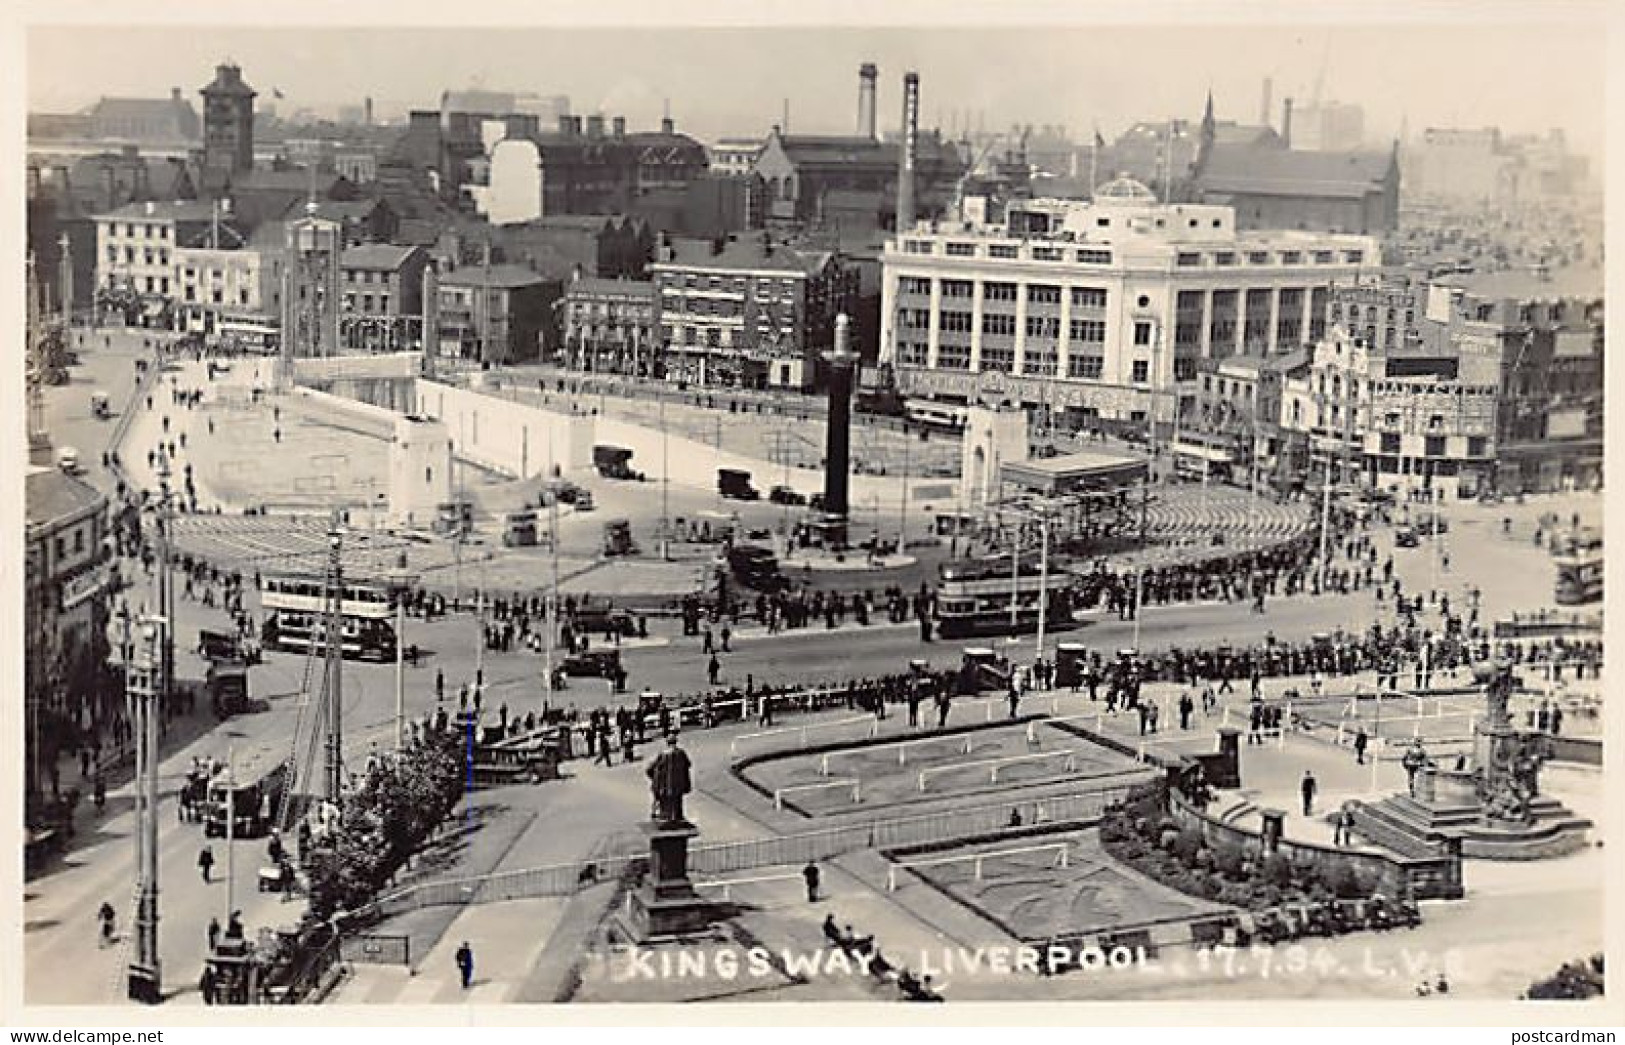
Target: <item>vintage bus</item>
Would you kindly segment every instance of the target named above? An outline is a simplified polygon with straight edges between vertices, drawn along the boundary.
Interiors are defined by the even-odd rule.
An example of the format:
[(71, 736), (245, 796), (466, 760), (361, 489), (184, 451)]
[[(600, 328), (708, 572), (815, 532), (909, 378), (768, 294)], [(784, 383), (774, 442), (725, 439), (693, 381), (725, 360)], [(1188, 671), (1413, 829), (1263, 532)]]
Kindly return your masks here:
[(1602, 601), (1603, 595), (1604, 560), (1601, 535), (1593, 533), (1580, 536), (1554, 552), (1553, 559), (1557, 570), (1554, 598), (1558, 605), (1578, 605)]
[[(264, 618), (262, 641), (265, 648), (291, 652), (308, 652), (313, 645), (324, 650), (327, 607), (326, 583), (320, 576), (268, 575), (262, 581), (260, 597)], [(340, 599), (342, 653), (346, 658), (388, 660), (395, 656), (396, 637), (393, 623), (394, 613), (387, 587), (369, 582), (345, 582)]]
[(944, 563), (939, 569), (940, 579), (936, 595), (935, 621), (939, 632), (945, 639), (980, 634), (1012, 634), (1012, 613), (1015, 633), (1036, 630), (1041, 606), (1047, 603), (1046, 627), (1054, 630), (1071, 623), (1072, 594), (1075, 582), (1073, 575), (1052, 565), (1045, 576), (1036, 554), (1028, 554), (1014, 568), (1009, 555)]

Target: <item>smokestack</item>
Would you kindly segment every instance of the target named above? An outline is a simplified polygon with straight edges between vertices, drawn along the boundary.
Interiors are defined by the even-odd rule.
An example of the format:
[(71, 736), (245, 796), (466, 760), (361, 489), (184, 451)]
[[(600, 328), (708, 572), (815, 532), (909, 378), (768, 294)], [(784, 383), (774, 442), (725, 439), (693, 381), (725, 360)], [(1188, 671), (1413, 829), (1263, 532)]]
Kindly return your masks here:
[(912, 228), (915, 221), (915, 172), (918, 129), (919, 81), (917, 73), (909, 71), (904, 78), (902, 135), (897, 193), (896, 230), (900, 234)]
[(374, 122), (374, 118), (373, 99), (369, 96), (364, 98), (363, 113), (363, 121), (366, 126), (372, 126)]
[(604, 117), (601, 115), (592, 115), (587, 117), (587, 134), (589, 138), (596, 139), (601, 139), (604, 135)]
[(876, 86), (878, 71), (874, 63), (865, 63), (859, 68), (860, 82), (858, 109), (858, 136), (870, 140), (876, 140)]
[(1290, 148), (1291, 144), (1293, 100), (1288, 96), (1283, 102), (1281, 136), (1286, 146)]
[(845, 545), (845, 520), (849, 510), (850, 436), (850, 403), (856, 357), (849, 351), (849, 318), (843, 312), (835, 317), (834, 348), (825, 358), (829, 364), (828, 420), (826, 438), (826, 468), (823, 510), (830, 516), (840, 518), (840, 531), (835, 543)]
[(671, 135), (675, 133), (675, 127), (674, 120), (668, 116), (661, 119), (660, 129), (662, 134)]
[(1262, 84), (1262, 94), (1260, 124), (1266, 128), (1271, 125), (1273, 106), (1273, 81), (1271, 77), (1264, 77)]
[(615, 116), (612, 121), (612, 132), (614, 137), (618, 139), (625, 137), (626, 127), (626, 120), (624, 116)]

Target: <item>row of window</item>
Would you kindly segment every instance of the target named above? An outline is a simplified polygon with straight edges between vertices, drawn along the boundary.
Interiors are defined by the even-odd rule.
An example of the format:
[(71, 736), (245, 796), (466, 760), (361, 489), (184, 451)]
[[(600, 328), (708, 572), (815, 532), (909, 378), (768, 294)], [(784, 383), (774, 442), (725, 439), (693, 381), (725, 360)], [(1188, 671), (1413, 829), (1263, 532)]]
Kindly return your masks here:
[[(1109, 265), (1113, 262), (1111, 250), (1083, 248), (1071, 251), (1071, 259), (1081, 264)], [(1063, 262), (1068, 260), (1068, 250), (1053, 246), (1032, 246), (1028, 252), (1033, 261)], [(1015, 244), (999, 243), (987, 243), (986, 256), (993, 259), (1014, 260), (1021, 257), (1021, 247)], [(944, 246), (944, 253), (950, 257), (978, 257), (978, 243), (949, 240)], [(903, 245), (904, 252), (917, 255), (932, 255), (936, 253), (936, 242), (929, 240), (905, 239)]]
[[(121, 249), (110, 244), (106, 249), (106, 259), (109, 264), (117, 264), (122, 256), (124, 264), (136, 264), (137, 248), (126, 245)], [(141, 249), (141, 258), (144, 265), (150, 266), (154, 265), (165, 266), (169, 265), (169, 254), (167, 249), (146, 247)]]
[(343, 282), (354, 284), (390, 284), (392, 273), (367, 269), (353, 269), (345, 268), (342, 273)]
[[(1187, 251), (1176, 253), (1176, 265), (1183, 268), (1202, 267), (1209, 262), (1216, 267), (1235, 267), (1238, 263), (1238, 258), (1243, 259), (1247, 265), (1268, 265), (1274, 263), (1285, 265), (1301, 265), (1307, 262), (1318, 265), (1335, 264), (1340, 253), (1332, 250), (1318, 250), (1306, 252), (1294, 250), (1275, 252), (1263, 250), (1241, 252), (1231, 251), (1204, 252), (1200, 251)], [(1364, 264), (1364, 252), (1360, 250), (1342, 250), (1341, 257), (1343, 264)]]
[[(251, 302), (251, 294), (247, 288), (240, 288), (236, 295), (236, 305), (247, 307)], [(184, 289), (184, 301), (188, 303), (198, 303), (197, 288), (188, 284)], [(209, 301), (217, 305), (225, 303), (225, 294), (219, 287), (211, 289)]]
[[(1069, 322), (1068, 332), (1070, 341), (1100, 344), (1105, 342), (1106, 324), (1104, 320), (1073, 318)], [(1025, 324), (1026, 335), (1029, 339), (1056, 341), (1061, 335), (1060, 317), (1028, 315)], [(973, 312), (944, 310), (939, 313), (939, 330), (945, 334), (969, 334), (975, 329)], [(1013, 337), (1017, 329), (1016, 317), (1010, 314), (988, 313), (982, 316), (981, 330), (984, 335)], [(930, 311), (922, 309), (903, 309), (899, 316), (900, 328), (907, 331), (924, 331), (929, 329)], [(1150, 323), (1146, 323), (1146, 340), (1138, 344), (1148, 344)]]
[[(1424, 437), (1423, 456), (1432, 458), (1443, 457), (1447, 452), (1446, 436), (1429, 436)], [(1468, 439), (1466, 457), (1487, 457), (1488, 444), (1487, 438), (1482, 436), (1470, 436)], [(1401, 450), (1401, 436), (1396, 433), (1382, 433), (1380, 439), (1380, 451), (1385, 454), (1399, 454)]]
[(166, 223), (128, 223), (108, 222), (108, 235), (114, 237), (154, 239), (167, 242), (171, 237), (171, 226)]
[[(690, 290), (730, 291), (737, 294), (746, 293), (748, 281), (746, 277), (703, 276), (687, 272), (679, 277), (675, 274), (663, 274), (660, 281), (663, 288), (673, 289), (680, 285)], [(753, 277), (759, 295), (766, 288), (776, 288), (782, 293), (793, 293), (797, 282), (795, 278), (781, 278)]]
[[(379, 294), (376, 299), (376, 309), (374, 308), (375, 300), (374, 295), (367, 293), (359, 295), (360, 307), (359, 311), (363, 314), (385, 313), (389, 312), (390, 294)], [(355, 312), (357, 308), (357, 295), (351, 292), (346, 292), (343, 301), (345, 311)]]

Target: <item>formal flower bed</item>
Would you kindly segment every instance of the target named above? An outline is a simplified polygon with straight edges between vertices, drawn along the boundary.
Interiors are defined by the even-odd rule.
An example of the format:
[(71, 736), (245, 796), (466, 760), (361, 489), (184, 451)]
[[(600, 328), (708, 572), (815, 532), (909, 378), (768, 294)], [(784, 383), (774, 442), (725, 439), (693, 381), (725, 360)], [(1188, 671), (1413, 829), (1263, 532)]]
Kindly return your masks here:
[(1167, 783), (1160, 780), (1136, 789), (1120, 804), (1108, 809), (1100, 825), (1101, 844), (1109, 855), (1161, 883), (1191, 895), (1257, 912), (1294, 903), (1322, 904), (1339, 899), (1360, 899), (1372, 896), (1375, 884), (1363, 880), (1356, 870), (1343, 866), (1324, 873), (1314, 865), (1298, 864), (1279, 854), (1258, 861), (1237, 846), (1209, 846), (1198, 829), (1180, 827), (1167, 813)]

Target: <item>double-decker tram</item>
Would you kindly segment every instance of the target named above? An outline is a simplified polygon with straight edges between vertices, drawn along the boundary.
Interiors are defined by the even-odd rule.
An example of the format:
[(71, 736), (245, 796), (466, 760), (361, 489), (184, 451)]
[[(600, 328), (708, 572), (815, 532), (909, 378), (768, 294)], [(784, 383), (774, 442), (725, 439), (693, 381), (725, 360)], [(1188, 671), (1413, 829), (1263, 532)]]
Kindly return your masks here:
[(945, 638), (982, 634), (1008, 634), (1036, 630), (1042, 606), (1047, 604), (1046, 627), (1055, 628), (1070, 623), (1076, 577), (1051, 565), (1046, 573), (1041, 569), (1037, 553), (1022, 554), (1018, 564), (1013, 564), (1009, 555), (955, 561), (941, 565), (935, 612), (938, 631)]
[[(328, 607), (326, 583), (322, 577), (305, 575), (264, 576), (259, 598), (265, 616), (261, 638), (265, 648), (293, 652), (308, 652), (313, 646), (324, 650)], [(365, 582), (345, 582), (340, 596), (341, 646), (343, 656), (354, 659), (390, 660), (395, 656), (396, 640), (390, 594), (384, 585)]]

